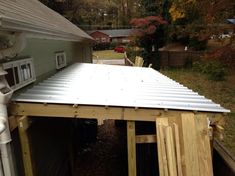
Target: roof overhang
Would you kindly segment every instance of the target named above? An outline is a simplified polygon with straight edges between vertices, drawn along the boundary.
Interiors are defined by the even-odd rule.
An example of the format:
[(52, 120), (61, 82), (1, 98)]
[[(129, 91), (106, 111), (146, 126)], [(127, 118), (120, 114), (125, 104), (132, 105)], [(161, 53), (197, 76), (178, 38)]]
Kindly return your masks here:
[(26, 23), (22, 21), (18, 21), (14, 19), (8, 18), (0, 17), (0, 26), (2, 30), (10, 31), (15, 32), (26, 32), (28, 37), (33, 38), (51, 39), (58, 40), (71, 41), (80, 42), (84, 41), (93, 42), (93, 40), (90, 36), (90, 38), (80, 37), (76, 35), (63, 32), (54, 30), (47, 29), (39, 26)]
[(93, 38), (87, 34), (82, 30), (67, 19), (51, 9), (46, 6), (37, 0), (0, 0), (0, 30), (3, 30), (11, 32), (24, 32), (28, 36), (36, 38), (52, 39), (59, 40), (63, 40), (83, 42), (92, 42)]

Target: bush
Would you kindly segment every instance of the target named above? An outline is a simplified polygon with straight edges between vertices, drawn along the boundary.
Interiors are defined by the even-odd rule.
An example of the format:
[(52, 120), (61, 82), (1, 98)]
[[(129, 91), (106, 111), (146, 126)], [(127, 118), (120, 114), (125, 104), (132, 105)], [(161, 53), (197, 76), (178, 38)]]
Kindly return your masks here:
[(113, 50), (117, 45), (118, 47), (118, 42), (113, 42), (113, 40), (110, 44), (110, 48), (108, 49)]
[(200, 51), (208, 49), (207, 48), (207, 40), (200, 40), (194, 37), (195, 38), (191, 38), (189, 41), (189, 47), (190, 47), (196, 50), (196, 51)]
[(209, 80), (217, 81), (221, 81), (225, 79), (226, 74), (225, 67), (220, 61), (214, 60), (216, 61), (205, 62), (207, 63), (198, 62), (194, 62), (193, 65), (193, 70), (198, 72), (203, 73), (207, 75)]
[(97, 43), (93, 45), (93, 50), (105, 50), (109, 49), (110, 44), (108, 43)]

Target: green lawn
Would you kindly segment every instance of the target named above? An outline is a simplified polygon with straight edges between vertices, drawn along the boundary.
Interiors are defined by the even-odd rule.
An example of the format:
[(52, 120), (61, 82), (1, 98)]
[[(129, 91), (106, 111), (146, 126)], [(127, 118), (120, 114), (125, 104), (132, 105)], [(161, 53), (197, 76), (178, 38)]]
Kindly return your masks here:
[(219, 103), (220, 104), (224, 107), (229, 109), (233, 112), (226, 116), (224, 125), (225, 131), (223, 143), (225, 147), (229, 149), (234, 155), (235, 157), (235, 78), (234, 73), (230, 73), (225, 81), (211, 81), (207, 79), (205, 75), (191, 71), (192, 70), (182, 69), (173, 69), (169, 70), (163, 70), (162, 73), (167, 76), (171, 78), (204, 96), (208, 98), (213, 100), (215, 103)]
[(100, 51), (94, 51), (93, 54), (93, 59), (96, 59), (96, 55), (97, 57), (98, 55), (99, 59), (123, 59), (124, 57), (124, 53), (117, 53), (112, 50), (104, 50)]

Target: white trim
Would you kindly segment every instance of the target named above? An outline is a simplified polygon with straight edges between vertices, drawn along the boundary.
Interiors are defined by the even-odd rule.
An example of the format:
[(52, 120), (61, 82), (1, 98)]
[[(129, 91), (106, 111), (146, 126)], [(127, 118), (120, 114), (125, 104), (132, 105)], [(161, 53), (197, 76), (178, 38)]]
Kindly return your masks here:
[[(14, 83), (15, 84), (10, 87), (14, 90), (17, 90), (35, 81), (36, 79), (35, 71), (34, 67), (33, 58), (26, 58), (28, 59), (23, 59), (9, 62), (5, 63), (2, 64), (4, 70), (11, 68), (13, 69)], [(15, 74), (15, 67), (17, 70), (17, 74)], [(18, 74), (18, 79), (16, 79), (16, 77)], [(18, 80), (18, 84), (17, 82), (16, 80)], [(25, 68), (21, 68), (24, 67), (25, 65)]]
[(56, 68), (56, 69), (60, 69), (67, 66), (67, 64), (66, 53), (64, 52), (56, 52), (55, 54)]

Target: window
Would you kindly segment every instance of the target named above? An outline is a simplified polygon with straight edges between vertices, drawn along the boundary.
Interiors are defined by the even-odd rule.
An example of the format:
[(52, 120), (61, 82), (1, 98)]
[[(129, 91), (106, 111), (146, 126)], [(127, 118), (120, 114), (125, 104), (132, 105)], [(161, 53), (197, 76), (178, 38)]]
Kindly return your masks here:
[(6, 76), (6, 78), (10, 87), (14, 90), (20, 89), (21, 88), (35, 81), (36, 79), (34, 69), (33, 59), (32, 58), (28, 58), (26, 59), (20, 60), (3, 63), (3, 69), (9, 73)]
[(101, 40), (104, 44), (106, 42), (106, 38), (102, 37)]
[(60, 69), (66, 66), (67, 64), (66, 60), (66, 56), (65, 52), (57, 52), (56, 55), (56, 69)]

